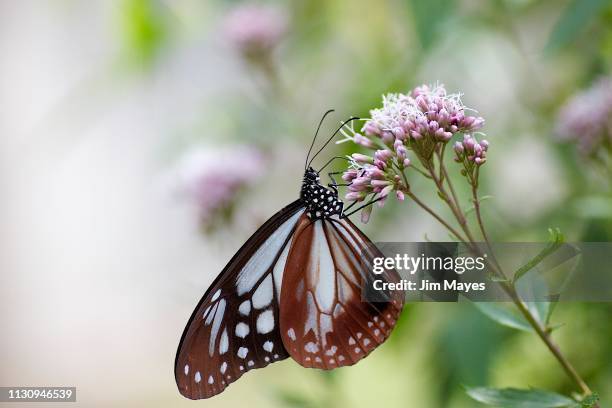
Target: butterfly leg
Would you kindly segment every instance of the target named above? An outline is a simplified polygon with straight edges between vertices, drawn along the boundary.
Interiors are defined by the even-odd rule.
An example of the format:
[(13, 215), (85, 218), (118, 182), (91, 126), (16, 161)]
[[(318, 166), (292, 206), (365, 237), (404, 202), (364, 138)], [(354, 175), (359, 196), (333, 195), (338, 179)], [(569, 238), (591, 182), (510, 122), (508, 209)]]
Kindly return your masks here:
[(374, 204), (375, 203), (383, 199), (385, 197), (379, 197), (371, 199), (370, 201), (347, 213), (346, 211), (351, 210), (357, 203), (357, 201), (355, 201), (350, 205), (346, 208), (341, 217), (342, 218), (346, 218), (361, 210), (362, 209)]
[(339, 172), (334, 172), (328, 173), (328, 177), (330, 178), (332, 182), (328, 184), (328, 188), (329, 187), (334, 191), (337, 193), (338, 193), (338, 191), (337, 187), (343, 186), (347, 186), (350, 184), (343, 184), (345, 183), (339, 184), (338, 184), (334, 178), (335, 175), (338, 175), (343, 173), (343, 171), (337, 171)]

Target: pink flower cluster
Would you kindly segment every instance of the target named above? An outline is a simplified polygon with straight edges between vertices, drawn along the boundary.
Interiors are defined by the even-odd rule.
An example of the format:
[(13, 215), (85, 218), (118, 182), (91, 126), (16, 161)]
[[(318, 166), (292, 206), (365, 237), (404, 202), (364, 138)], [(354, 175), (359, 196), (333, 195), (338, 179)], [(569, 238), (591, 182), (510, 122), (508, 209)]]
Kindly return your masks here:
[(343, 179), (349, 183), (346, 201), (363, 201), (372, 194), (383, 202), (393, 190), (399, 200), (403, 200), (409, 187), (403, 171), (412, 164), (407, 152), (412, 151), (420, 163), (429, 168), (433, 165), (432, 158), (434, 153), (443, 151), (442, 147), (455, 135), (459, 133), (465, 134), (466, 151), (473, 162), (484, 163), (488, 143), (472, 143), (470, 134), (484, 125), (484, 118), (466, 114), (466, 107), (462, 104), (459, 94), (448, 94), (443, 85), (432, 87), (423, 84), (407, 94), (388, 94), (383, 96), (383, 107), (369, 111), (372, 117), (367, 120), (362, 129), (363, 135), (352, 130), (352, 134), (345, 134), (347, 139), (371, 151), (371, 155), (357, 153), (351, 156), (351, 167), (343, 174)]
[(486, 162), (486, 155), (489, 145), (488, 140), (483, 140), (479, 142), (472, 136), (465, 134), (462, 142), (457, 141), (454, 145), (454, 149), (456, 156), (454, 161), (468, 165), (472, 163), (479, 166)]
[(606, 77), (598, 80), (587, 90), (577, 94), (566, 103), (559, 112), (556, 129), (556, 133), (561, 139), (574, 141), (582, 153), (587, 155), (596, 153), (602, 146), (612, 150), (612, 77)]
[(244, 4), (236, 7), (229, 12), (225, 19), (224, 26), (224, 32), (229, 41), (241, 52), (246, 56), (255, 58), (260, 57), (268, 53), (275, 47), (276, 47), (286, 32), (288, 24), (288, 19), (286, 14), (283, 9), (277, 7), (252, 4)]
[(467, 115), (459, 94), (448, 94), (444, 86), (440, 85), (433, 87), (423, 85), (414, 89), (409, 95), (399, 94), (390, 94), (383, 97), (383, 108), (371, 110), (371, 119), (365, 125), (363, 130), (367, 136), (379, 136), (385, 144), (390, 144), (396, 140), (405, 141), (410, 138), (416, 141), (431, 138), (436, 141), (446, 142), (457, 132), (469, 133), (481, 128), (484, 123), (484, 119), (480, 117)]
[[(375, 157), (373, 161), (367, 156), (359, 154), (353, 154), (352, 159), (361, 167), (348, 169), (342, 176), (343, 180), (349, 183), (348, 188), (348, 192), (345, 198), (349, 201), (362, 201), (368, 196), (372, 194), (378, 194), (382, 203), (392, 191), (396, 190), (396, 197), (400, 200), (404, 199), (403, 186), (399, 174), (391, 174), (385, 170), (392, 165), (390, 156), (387, 150), (379, 150), (375, 152)], [(406, 165), (409, 165), (409, 160), (407, 159)]]
[(195, 205), (198, 211), (200, 220), (204, 226), (215, 223), (217, 217), (233, 206), (239, 192), (257, 181), (264, 172), (264, 160), (259, 150), (248, 146), (238, 146), (232, 148), (216, 149), (200, 149), (189, 152), (181, 159), (176, 171), (179, 192)]

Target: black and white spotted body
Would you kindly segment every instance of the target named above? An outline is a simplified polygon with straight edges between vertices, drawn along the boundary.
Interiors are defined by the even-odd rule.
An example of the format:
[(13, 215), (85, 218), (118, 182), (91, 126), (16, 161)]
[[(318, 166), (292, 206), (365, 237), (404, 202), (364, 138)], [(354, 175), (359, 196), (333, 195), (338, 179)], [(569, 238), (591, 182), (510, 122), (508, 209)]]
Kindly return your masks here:
[(309, 167), (305, 172), (301, 189), (300, 197), (306, 207), (306, 215), (312, 220), (328, 218), (334, 215), (341, 216), (343, 211), (343, 203), (338, 197), (338, 191), (327, 188), (320, 184), (320, 178), (318, 172)]

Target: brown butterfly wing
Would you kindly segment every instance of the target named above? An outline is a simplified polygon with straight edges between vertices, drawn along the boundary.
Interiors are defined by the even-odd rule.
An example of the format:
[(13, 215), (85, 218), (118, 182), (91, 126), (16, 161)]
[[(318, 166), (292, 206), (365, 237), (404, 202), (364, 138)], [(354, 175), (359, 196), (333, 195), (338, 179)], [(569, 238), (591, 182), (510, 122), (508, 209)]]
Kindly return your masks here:
[(279, 294), (284, 266), (297, 222), (304, 210), (302, 203), (298, 200), (282, 210), (269, 220), (248, 240), (224, 269), (200, 301), (187, 324), (178, 348), (175, 363), (175, 379), (181, 394), (190, 399), (208, 398), (219, 393), (249, 370), (264, 367), (271, 363), (288, 357), (280, 336), (279, 327)]
[[(366, 265), (372, 265), (372, 258), (383, 255), (349, 219), (329, 218), (312, 221), (302, 214), (298, 224), (285, 267), (280, 300), (280, 333), (286, 349), (294, 360), (303, 366), (326, 369), (352, 365), (366, 356), (389, 337), (403, 307), (403, 292), (392, 292), (381, 302), (362, 299), (362, 288), (371, 282), (372, 276)], [(375, 278), (388, 282), (397, 282), (401, 279), (395, 270), (387, 270)]]

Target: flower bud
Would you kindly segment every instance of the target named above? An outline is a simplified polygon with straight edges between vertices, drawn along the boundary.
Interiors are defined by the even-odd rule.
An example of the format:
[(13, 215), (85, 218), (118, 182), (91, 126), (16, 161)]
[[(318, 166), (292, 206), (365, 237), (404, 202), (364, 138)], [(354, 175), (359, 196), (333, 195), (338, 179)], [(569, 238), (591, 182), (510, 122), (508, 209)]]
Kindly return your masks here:
[(386, 197), (390, 194), (389, 193), (393, 191), (394, 187), (393, 185), (387, 185), (385, 188), (384, 187), (380, 193), (380, 196), (382, 197)]
[(462, 143), (458, 141), (456, 143), (455, 141), (454, 148), (455, 152), (459, 155), (463, 153), (464, 151), (464, 147)]
[(389, 150), (385, 149), (381, 149), (376, 151), (374, 156), (376, 160), (377, 159), (385, 162), (389, 160), (393, 157), (393, 153)]
[(371, 136), (380, 136), (380, 130), (377, 124), (372, 121), (371, 121), (366, 122), (366, 123), (362, 129), (362, 131), (364, 131), (366, 135)]
[(358, 153), (354, 153), (351, 157), (356, 162), (360, 164), (372, 164), (374, 160), (372, 157), (362, 154)]
[(345, 195), (345, 200), (350, 201), (363, 201), (366, 195), (364, 192), (350, 192)]
[(364, 208), (363, 209), (361, 212), (361, 222), (365, 224), (368, 223), (372, 212), (373, 206), (369, 205)]
[[(366, 186), (369, 184), (370, 180), (368, 177), (361, 176), (354, 179), (349, 187), (357, 188), (361, 187)], [(355, 189), (352, 191), (360, 191), (356, 189)]]
[(369, 148), (374, 148), (375, 146), (373, 142), (369, 139), (359, 134), (355, 134), (353, 139), (356, 144)]
[(384, 187), (392, 184), (393, 183), (387, 180), (373, 180), (372, 179), (371, 184), (373, 187)]
[(401, 127), (395, 127), (392, 131), (392, 132), (396, 138), (401, 139), (405, 138), (405, 132), (403, 128)]
[(349, 182), (356, 178), (358, 175), (358, 171), (355, 169), (349, 169), (343, 173), (342, 178), (345, 181)]
[(385, 174), (382, 170), (377, 167), (371, 166), (373, 167), (369, 167), (366, 171), (366, 175), (371, 178), (374, 179), (383, 179), (385, 178)]

